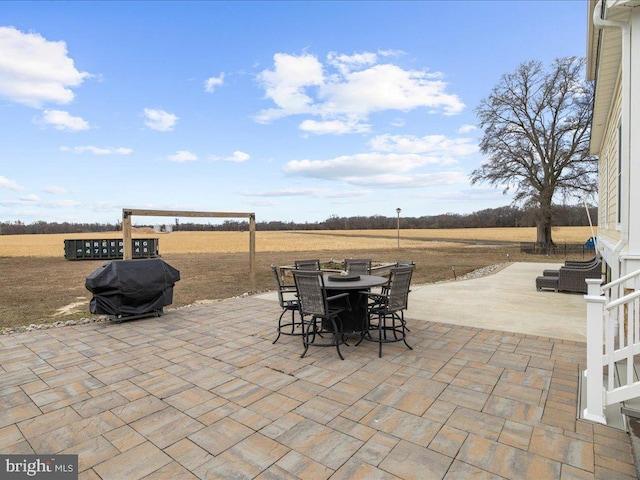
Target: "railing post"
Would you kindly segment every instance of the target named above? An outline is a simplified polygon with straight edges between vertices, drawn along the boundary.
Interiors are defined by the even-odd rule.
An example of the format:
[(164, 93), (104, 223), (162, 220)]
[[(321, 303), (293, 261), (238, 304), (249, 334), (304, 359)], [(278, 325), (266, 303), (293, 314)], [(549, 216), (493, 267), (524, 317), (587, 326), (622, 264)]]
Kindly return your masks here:
[(606, 424), (606, 418), (604, 412), (603, 353), (604, 338), (603, 331), (605, 298), (601, 293), (602, 279), (587, 279), (588, 291), (584, 297), (587, 303), (587, 368), (585, 372), (587, 391), (586, 407), (583, 412), (583, 419)]

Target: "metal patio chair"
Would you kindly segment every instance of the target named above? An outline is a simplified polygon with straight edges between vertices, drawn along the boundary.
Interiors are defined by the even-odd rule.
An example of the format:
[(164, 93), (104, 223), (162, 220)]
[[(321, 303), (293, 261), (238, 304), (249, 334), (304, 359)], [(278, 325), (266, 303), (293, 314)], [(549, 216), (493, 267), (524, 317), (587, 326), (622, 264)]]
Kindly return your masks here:
[[(336, 306), (332, 303), (340, 299), (344, 299), (348, 302), (349, 294), (344, 293), (328, 297), (321, 271), (301, 270), (292, 270), (298, 293), (300, 315), (304, 318), (308, 318), (304, 323), (303, 345), (304, 349), (301, 358), (307, 353), (309, 346), (330, 347), (336, 347), (339, 357), (344, 360), (339, 345), (345, 343), (345, 336), (342, 331), (342, 327), (339, 315), (349, 308), (349, 303)], [(324, 340), (323, 334), (330, 334), (330, 340)]]
[[(271, 265), (272, 272), (275, 280), (279, 302), (282, 312), (278, 320), (277, 330), (278, 334), (273, 344), (277, 342), (281, 334), (290, 335), (302, 335), (304, 331), (304, 321), (301, 315), (298, 322), (294, 313), (299, 312), (299, 302), (297, 296), (297, 290), (295, 284), (291, 285), (287, 285), (283, 284), (278, 269), (275, 265)], [(287, 312), (291, 312), (291, 321), (283, 321), (283, 317)]]
[(371, 275), (371, 267), (372, 259), (354, 259), (350, 258), (344, 260), (344, 268), (349, 274), (356, 275)]
[(320, 270), (320, 260), (316, 259), (308, 259), (304, 260), (298, 260), (294, 261), (295, 269), (298, 270)]
[[(383, 343), (403, 341), (408, 348), (413, 350), (406, 340), (407, 328), (402, 312), (407, 308), (411, 279), (413, 272), (413, 266), (402, 266), (391, 269), (389, 282), (382, 293), (360, 292), (368, 297), (368, 306), (367, 325), (363, 326), (363, 331), (357, 345), (365, 340), (379, 343), (379, 357), (381, 357)], [(372, 322), (373, 318), (377, 319), (377, 323)]]

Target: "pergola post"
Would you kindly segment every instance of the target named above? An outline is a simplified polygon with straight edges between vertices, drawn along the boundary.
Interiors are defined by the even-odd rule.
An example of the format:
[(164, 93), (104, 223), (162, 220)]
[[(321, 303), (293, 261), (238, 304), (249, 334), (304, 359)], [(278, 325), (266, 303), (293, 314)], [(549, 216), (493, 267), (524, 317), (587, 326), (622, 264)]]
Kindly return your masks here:
[(123, 260), (132, 260), (132, 234), (131, 215), (129, 211), (123, 210), (122, 222), (123, 236)]
[(255, 276), (256, 272), (255, 251), (255, 214), (251, 213), (249, 219), (249, 250), (250, 272), (250, 282), (251, 290), (255, 292)]

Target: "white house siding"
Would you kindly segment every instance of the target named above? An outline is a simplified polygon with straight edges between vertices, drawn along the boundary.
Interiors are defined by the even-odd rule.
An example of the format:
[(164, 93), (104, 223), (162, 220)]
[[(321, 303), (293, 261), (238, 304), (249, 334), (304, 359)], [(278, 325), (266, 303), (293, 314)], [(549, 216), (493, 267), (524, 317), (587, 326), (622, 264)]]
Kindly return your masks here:
[(602, 153), (599, 157), (599, 231), (615, 231), (616, 233), (611, 235), (616, 241), (619, 240), (619, 232), (617, 232), (618, 222), (618, 180), (619, 170), (618, 166), (619, 150), (619, 130), (621, 110), (621, 97), (619, 88), (617, 88), (614, 102), (607, 125), (605, 136), (603, 140), (603, 146)]
[(621, 237), (618, 220), (618, 177), (619, 131), (621, 108), (620, 81), (618, 83), (612, 107), (610, 111), (599, 157), (598, 224), (598, 245), (604, 248), (603, 255), (608, 264), (613, 261), (613, 250)]

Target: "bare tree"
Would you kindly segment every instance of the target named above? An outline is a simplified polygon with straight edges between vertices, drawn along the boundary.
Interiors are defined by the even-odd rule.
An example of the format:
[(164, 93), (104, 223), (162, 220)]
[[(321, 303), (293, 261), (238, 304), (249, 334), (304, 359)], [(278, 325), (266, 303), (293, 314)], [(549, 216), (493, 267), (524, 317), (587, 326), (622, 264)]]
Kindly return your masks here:
[(597, 187), (597, 160), (589, 154), (590, 124), (593, 106), (593, 84), (584, 80), (585, 59), (574, 57), (556, 59), (546, 73), (540, 62), (531, 61), (521, 64), (514, 73), (504, 75), (488, 97), (482, 100), (476, 110), (484, 134), (479, 146), (482, 153), (488, 156), (486, 162), (470, 174), (472, 184), (486, 182), (494, 186), (504, 187), (504, 192), (514, 189), (514, 202), (537, 210), (537, 242), (552, 243), (552, 205), (554, 200), (594, 193)]

